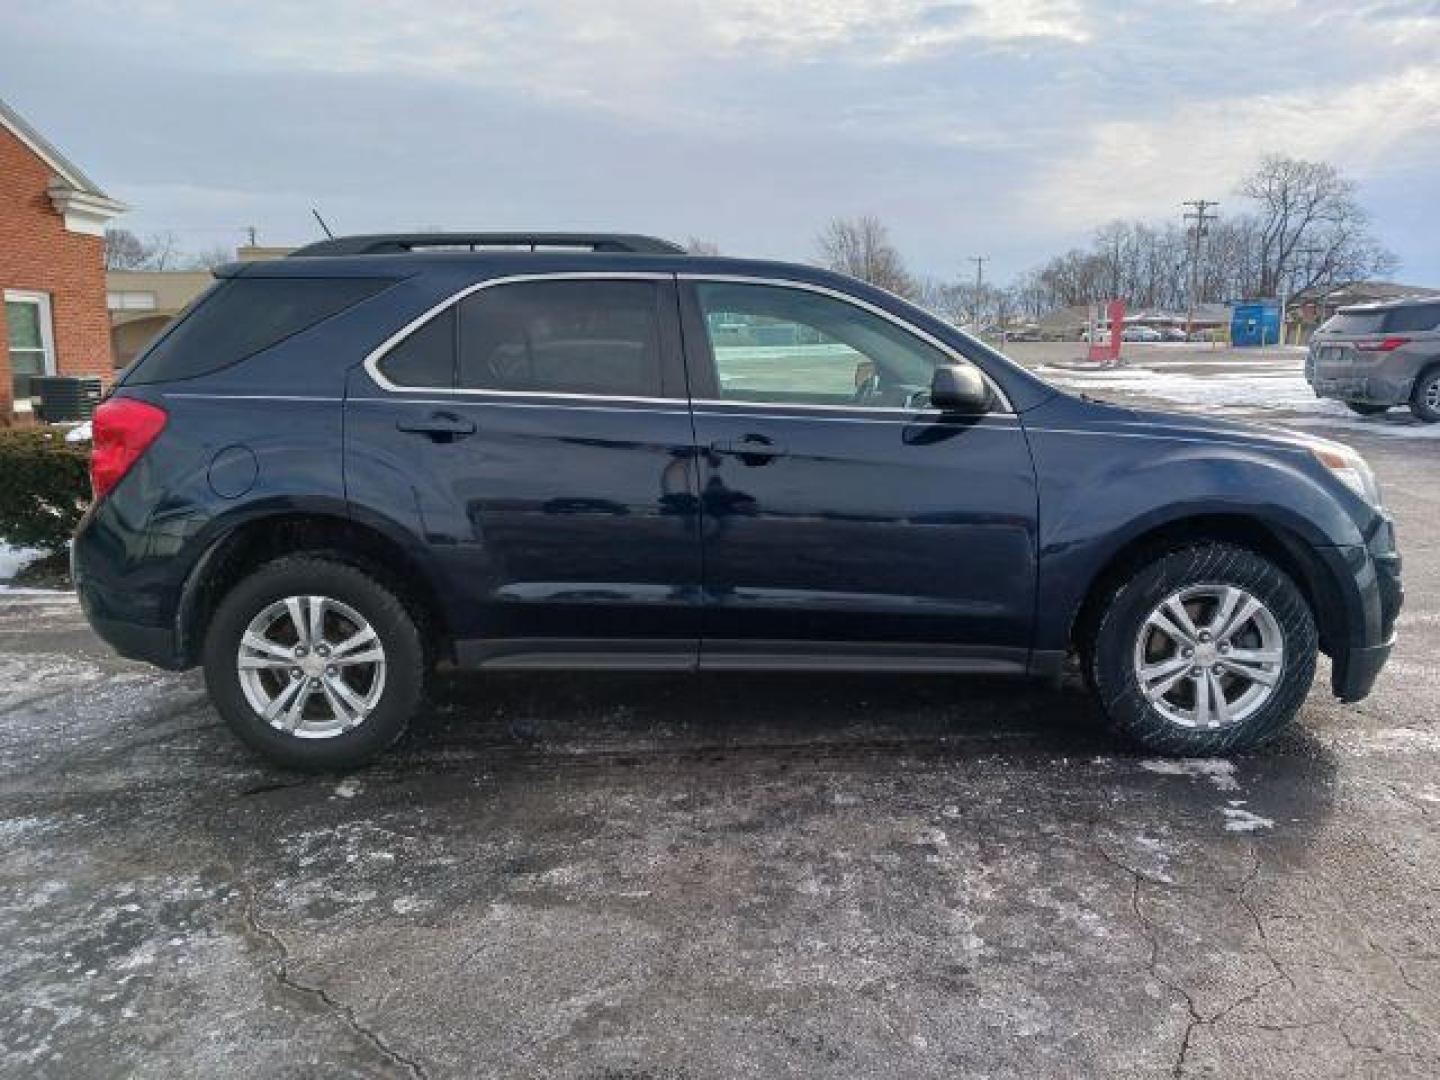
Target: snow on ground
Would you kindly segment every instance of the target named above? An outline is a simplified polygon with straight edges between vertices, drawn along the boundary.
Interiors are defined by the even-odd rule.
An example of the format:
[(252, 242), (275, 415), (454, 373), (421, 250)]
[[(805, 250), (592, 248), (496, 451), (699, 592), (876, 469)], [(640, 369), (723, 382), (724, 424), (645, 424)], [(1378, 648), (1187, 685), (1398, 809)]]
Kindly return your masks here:
[[(1110, 369), (1083, 369), (1042, 366), (1036, 372), (1047, 380), (1071, 390), (1088, 392), (1103, 397), (1108, 390), (1136, 394), (1184, 405), (1237, 410), (1275, 410), (1287, 412), (1285, 423), (1350, 428), (1373, 434), (1414, 438), (1440, 439), (1440, 425), (1428, 425), (1415, 420), (1404, 406), (1377, 417), (1360, 417), (1338, 401), (1316, 398), (1303, 377), (1303, 364), (1285, 359), (1256, 364), (1241, 371), (1214, 371), (1203, 374), (1128, 366)], [(1234, 361), (1225, 361), (1226, 368), (1236, 366)]]
[(47, 554), (42, 549), (15, 547), (0, 541), (0, 585), (7, 583), (26, 565)]

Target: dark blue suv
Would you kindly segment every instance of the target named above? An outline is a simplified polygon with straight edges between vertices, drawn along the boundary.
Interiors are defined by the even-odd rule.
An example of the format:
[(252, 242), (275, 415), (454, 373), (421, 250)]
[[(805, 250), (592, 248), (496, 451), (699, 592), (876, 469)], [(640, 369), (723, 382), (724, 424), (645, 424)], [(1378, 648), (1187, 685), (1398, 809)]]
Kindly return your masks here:
[(221, 268), (217, 283), (126, 372), (94, 420), (94, 503), (79, 529), (73, 553), (78, 591), (91, 625), (122, 654), (176, 670), (202, 663), (215, 706), (247, 744), (290, 767), (349, 767), (392, 744), (418, 709), (436, 663), (491, 669), (783, 670), (1025, 674), (1055, 678), (1074, 654), (1110, 720), (1149, 749), (1202, 755), (1255, 745), (1283, 728), (1308, 694), (1319, 649), (1333, 657), (1333, 692), (1346, 701), (1364, 697), (1388, 655), (1401, 592), (1392, 524), (1364, 460), (1343, 445), (1197, 417), (1145, 412), (1067, 396), (953, 327), (885, 292), (809, 266), (688, 255), (664, 241), (622, 235), (446, 234), (338, 238), (278, 261)]

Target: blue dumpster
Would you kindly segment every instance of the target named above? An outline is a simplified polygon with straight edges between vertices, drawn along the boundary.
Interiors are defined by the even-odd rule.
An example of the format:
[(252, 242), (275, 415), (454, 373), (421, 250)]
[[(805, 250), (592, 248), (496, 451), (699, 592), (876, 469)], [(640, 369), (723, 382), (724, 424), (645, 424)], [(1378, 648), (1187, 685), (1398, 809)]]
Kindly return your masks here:
[(1280, 339), (1280, 315), (1278, 302), (1273, 300), (1239, 301), (1232, 307), (1231, 341), (1234, 346), (1257, 346), (1278, 344)]

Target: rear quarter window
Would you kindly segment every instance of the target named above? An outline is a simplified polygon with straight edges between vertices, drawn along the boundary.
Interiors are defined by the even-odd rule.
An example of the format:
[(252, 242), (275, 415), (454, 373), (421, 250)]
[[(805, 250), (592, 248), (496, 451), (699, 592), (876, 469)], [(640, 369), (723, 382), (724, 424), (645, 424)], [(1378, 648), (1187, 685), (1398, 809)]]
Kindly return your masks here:
[(1353, 335), (1375, 334), (1381, 332), (1386, 313), (1382, 312), (1340, 312), (1333, 316), (1322, 328), (1325, 332)]
[(1420, 332), (1434, 330), (1440, 327), (1440, 303), (1408, 306), (1390, 311), (1385, 323), (1385, 332)]
[(125, 380), (127, 384), (157, 383), (198, 377), (232, 366), (273, 346), (362, 301), (392, 284), (389, 280), (375, 279), (241, 277), (221, 281), (138, 360)]

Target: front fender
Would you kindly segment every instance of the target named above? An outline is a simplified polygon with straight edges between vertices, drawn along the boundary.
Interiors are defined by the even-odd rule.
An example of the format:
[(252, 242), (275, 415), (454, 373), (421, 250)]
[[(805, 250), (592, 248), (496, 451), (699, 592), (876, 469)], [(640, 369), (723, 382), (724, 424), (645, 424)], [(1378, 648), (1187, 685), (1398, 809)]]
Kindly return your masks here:
[(1303, 446), (1149, 425), (1141, 432), (1134, 423), (1062, 424), (1027, 419), (1040, 493), (1036, 650), (1067, 649), (1072, 625), (1095, 580), (1122, 550), (1160, 529), (1173, 532), (1188, 520), (1221, 518), (1261, 525), (1281, 543), (1322, 550), (1363, 548), (1365, 538), (1351, 513), (1339, 500), (1310, 453)]

